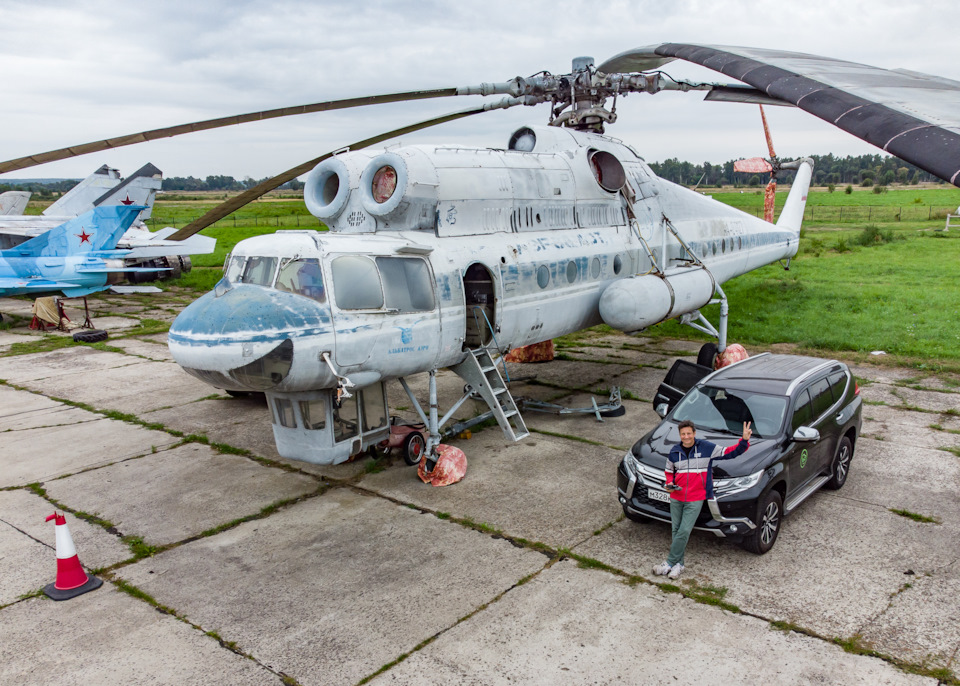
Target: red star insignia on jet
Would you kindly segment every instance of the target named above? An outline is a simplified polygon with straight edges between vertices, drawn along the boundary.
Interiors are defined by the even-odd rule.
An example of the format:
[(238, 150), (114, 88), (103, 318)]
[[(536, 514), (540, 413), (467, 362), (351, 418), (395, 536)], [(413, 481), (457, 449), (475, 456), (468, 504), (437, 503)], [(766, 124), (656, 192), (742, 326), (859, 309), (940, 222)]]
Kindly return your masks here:
[(87, 234), (83, 228), (81, 234), (74, 234), (80, 238), (80, 243), (85, 243), (83, 242), (90, 243), (89, 239), (91, 238), (92, 234)]
[(127, 194), (126, 199), (122, 201), (119, 202), (124, 205), (132, 205), (133, 201), (129, 198), (129, 194)]

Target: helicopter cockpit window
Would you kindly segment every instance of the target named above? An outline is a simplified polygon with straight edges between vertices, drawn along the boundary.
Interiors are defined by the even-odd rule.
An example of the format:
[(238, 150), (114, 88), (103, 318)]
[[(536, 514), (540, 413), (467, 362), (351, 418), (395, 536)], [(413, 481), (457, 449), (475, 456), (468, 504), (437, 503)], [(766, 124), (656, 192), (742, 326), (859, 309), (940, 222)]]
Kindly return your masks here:
[(248, 257), (241, 276), (237, 279), (237, 283), (255, 284), (264, 286), (268, 286), (272, 285), (275, 272), (278, 260), (276, 257)]
[(370, 259), (364, 256), (348, 255), (335, 258), (331, 265), (335, 300), (340, 309), (382, 309), (384, 303), (380, 280), (376, 264)]
[(319, 302), (325, 302), (325, 293), (322, 274), (319, 262), (316, 258), (291, 260), (281, 266), (276, 283), (277, 290), (299, 294), (313, 299)]
[(385, 308), (402, 312), (428, 311), (434, 309), (435, 303), (430, 273), (425, 261), (418, 258), (378, 257), (376, 261), (383, 281), (385, 296)]
[(227, 280), (231, 282), (237, 282), (241, 274), (242, 274), (245, 257), (243, 256), (234, 256), (229, 258), (225, 267), (224, 275)]

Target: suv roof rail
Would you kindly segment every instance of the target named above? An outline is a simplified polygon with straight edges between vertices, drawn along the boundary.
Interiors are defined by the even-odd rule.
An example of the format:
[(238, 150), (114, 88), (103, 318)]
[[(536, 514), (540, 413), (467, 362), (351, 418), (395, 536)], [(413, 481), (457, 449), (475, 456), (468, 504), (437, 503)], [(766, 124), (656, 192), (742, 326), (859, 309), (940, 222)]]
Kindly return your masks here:
[(798, 385), (806, 381), (806, 379), (835, 364), (839, 364), (837, 360), (828, 360), (808, 370), (791, 382), (787, 389), (786, 394), (789, 396)]

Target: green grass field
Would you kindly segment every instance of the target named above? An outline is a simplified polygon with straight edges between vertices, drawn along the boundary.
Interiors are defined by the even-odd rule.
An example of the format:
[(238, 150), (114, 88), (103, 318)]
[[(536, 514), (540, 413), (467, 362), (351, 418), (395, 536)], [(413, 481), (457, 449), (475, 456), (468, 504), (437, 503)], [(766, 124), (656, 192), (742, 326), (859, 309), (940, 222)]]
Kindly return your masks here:
[[(804, 217), (806, 226), (811, 227), (837, 223), (864, 222), (894, 222), (943, 220), (948, 212), (955, 212), (960, 203), (960, 188), (950, 187), (896, 187), (881, 193), (874, 193), (872, 188), (854, 187), (852, 194), (846, 194), (841, 185), (832, 193), (817, 188), (809, 193)], [(700, 189), (705, 193), (724, 203), (756, 216), (763, 216), (763, 190), (752, 189), (720, 190)], [(788, 187), (783, 187), (777, 192), (776, 205), (776, 216), (780, 212), (786, 199)]]
[[(812, 351), (864, 354), (881, 349), (902, 363), (960, 370), (960, 334), (957, 289), (960, 279), (960, 231), (943, 233), (943, 219), (928, 220), (922, 219), (866, 222), (805, 222), (800, 251), (788, 272), (774, 264), (728, 282), (724, 287), (731, 306), (729, 341), (757, 347), (790, 342)], [(217, 281), (226, 255), (240, 239), (288, 228), (320, 226), (300, 200), (277, 199), (254, 203), (204, 232), (219, 241), (215, 254), (194, 257), (195, 269), (175, 284), (198, 295), (211, 289)], [(811, 191), (807, 208), (837, 206), (913, 206), (923, 211), (960, 205), (960, 188), (904, 188), (878, 194), (858, 188), (848, 196), (840, 186), (836, 192)], [(153, 213), (157, 219), (170, 219), (180, 226), (201, 215), (221, 198), (158, 200)], [(715, 193), (717, 199), (750, 212), (762, 211), (762, 194), (735, 191)], [(647, 334), (707, 340), (695, 331), (671, 321), (650, 329)], [(892, 240), (863, 246), (858, 243), (865, 227), (874, 224)], [(704, 310), (710, 320), (717, 322), (716, 306)], [(787, 194), (778, 193), (778, 205)]]

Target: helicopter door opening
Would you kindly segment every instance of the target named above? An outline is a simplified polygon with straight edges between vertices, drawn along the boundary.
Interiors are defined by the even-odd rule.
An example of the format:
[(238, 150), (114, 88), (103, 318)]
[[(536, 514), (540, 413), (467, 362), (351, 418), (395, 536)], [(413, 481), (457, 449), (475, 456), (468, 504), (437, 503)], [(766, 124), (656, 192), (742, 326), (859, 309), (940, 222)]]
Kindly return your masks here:
[(493, 277), (490, 271), (483, 265), (479, 263), (474, 263), (468, 267), (463, 277), (466, 311), (466, 330), (464, 344), (465, 349), (473, 349), (485, 346), (490, 342), (496, 325), (495, 292)]

